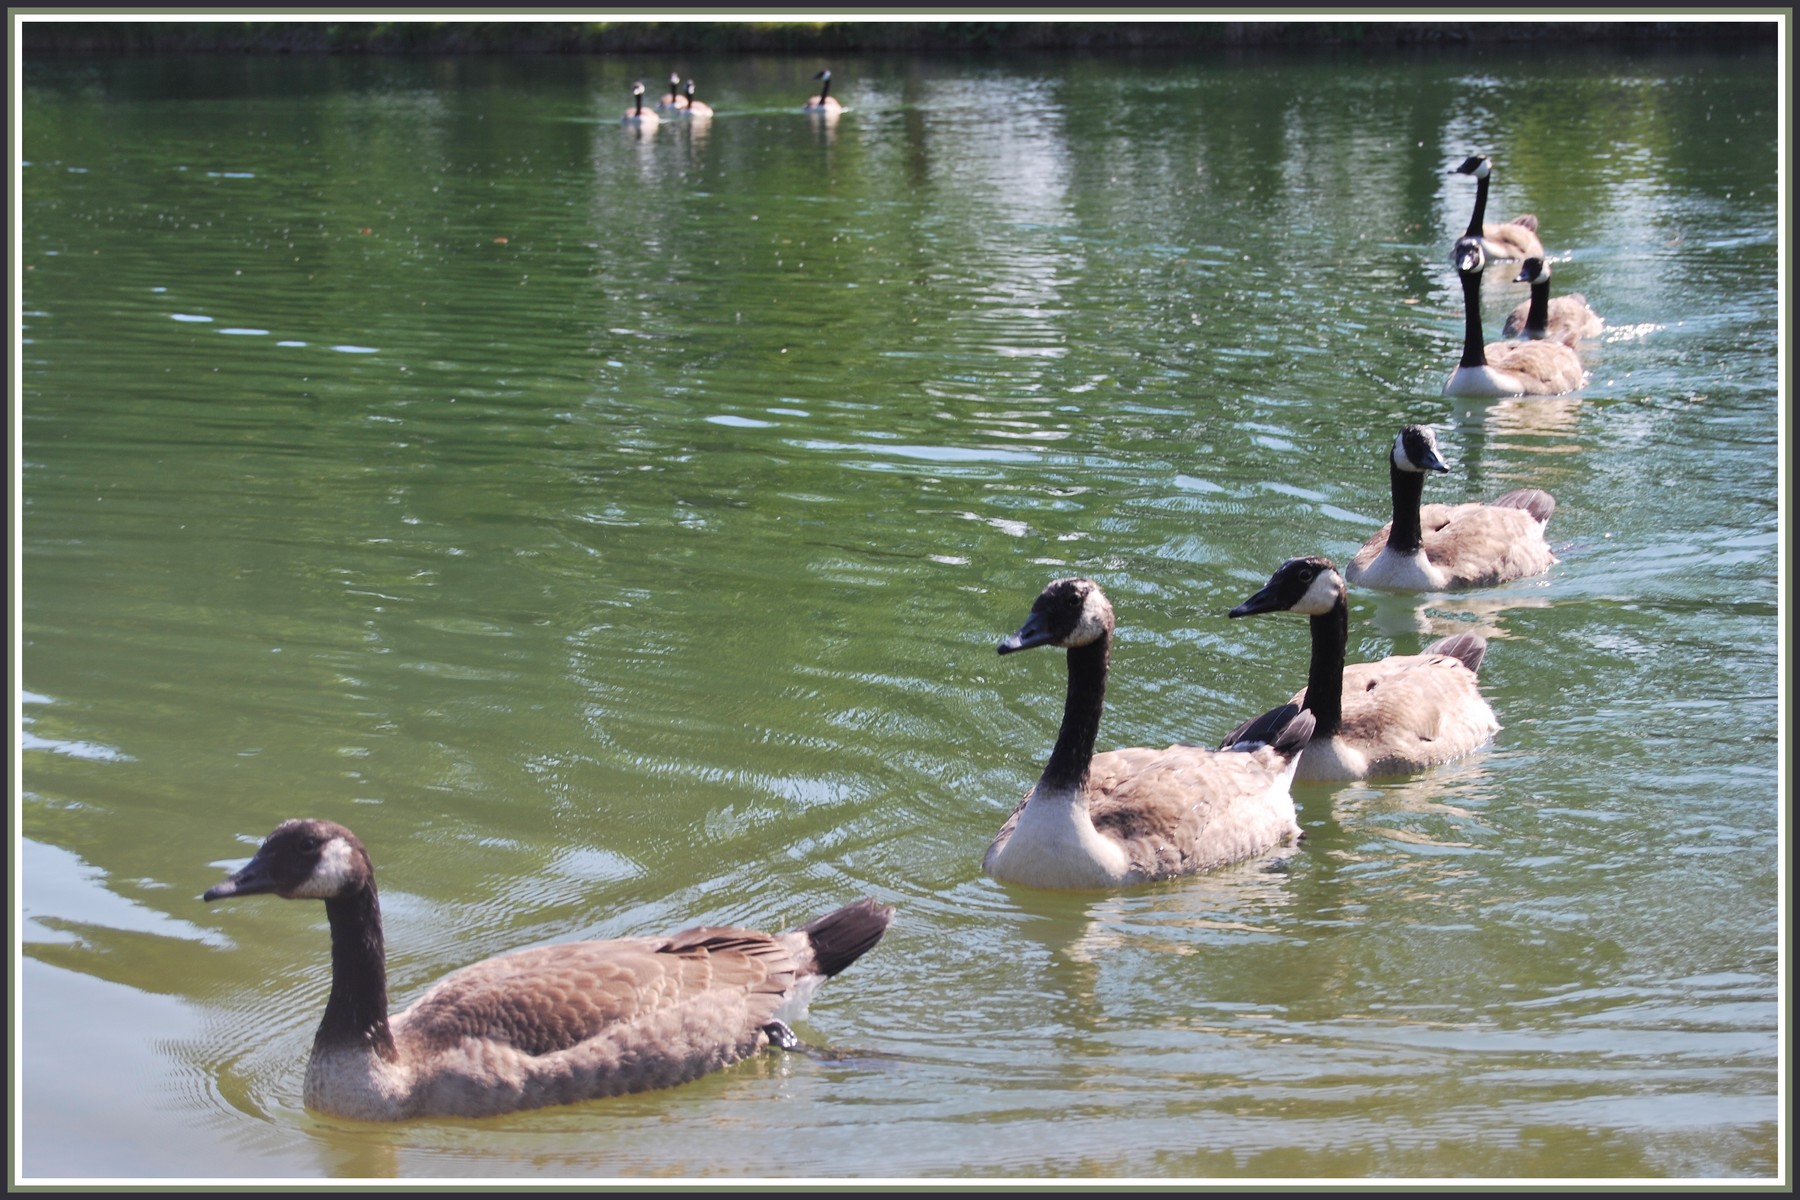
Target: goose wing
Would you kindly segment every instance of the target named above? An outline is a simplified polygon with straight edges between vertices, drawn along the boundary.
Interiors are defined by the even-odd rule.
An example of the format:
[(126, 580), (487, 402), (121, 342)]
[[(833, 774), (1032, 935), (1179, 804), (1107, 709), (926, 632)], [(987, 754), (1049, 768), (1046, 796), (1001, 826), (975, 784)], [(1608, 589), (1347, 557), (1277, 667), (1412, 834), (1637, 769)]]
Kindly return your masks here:
[(1134, 874), (1147, 880), (1185, 874), (1250, 858), (1301, 834), (1287, 782), (1291, 760), (1268, 748), (1247, 753), (1216, 751), (1179, 744), (1163, 750), (1140, 748), (1114, 751), (1094, 757), (1089, 776), (1089, 814), (1096, 830), (1120, 844), (1127, 851)]
[[(1500, 504), (1471, 503), (1452, 506), (1432, 505), (1422, 510), (1423, 547), (1430, 562), (1453, 575), (1450, 587), (1484, 586), (1542, 573), (1557, 561), (1543, 537), (1544, 526), (1524, 495), (1515, 492), (1502, 500), (1521, 495), (1519, 502)], [(1547, 501), (1549, 509), (1555, 506), (1546, 493), (1536, 493)]]
[(1551, 339), (1537, 341), (1489, 343), (1484, 350), (1487, 366), (1518, 377), (1525, 386), (1525, 394), (1555, 395), (1577, 390), (1584, 384), (1584, 375), (1578, 355), (1566, 342)]
[(1476, 676), (1460, 659), (1444, 654), (1426, 653), (1346, 666), (1344, 674), (1343, 713), (1338, 735), (1368, 755), (1370, 776), (1407, 772), (1460, 757), (1486, 741), (1499, 727), (1491, 709), (1480, 695)]
[(560, 944), (518, 951), (481, 962), (447, 976), (392, 1022), (395, 1039), (437, 1053), (473, 1039), (536, 1057), (571, 1049), (604, 1035), (621, 1034), (640, 1023), (657, 1024), (676, 1009), (714, 1010), (720, 1040), (751, 1042), (794, 984), (796, 965), (788, 949), (768, 934), (742, 929), (696, 928), (665, 939), (628, 939)]

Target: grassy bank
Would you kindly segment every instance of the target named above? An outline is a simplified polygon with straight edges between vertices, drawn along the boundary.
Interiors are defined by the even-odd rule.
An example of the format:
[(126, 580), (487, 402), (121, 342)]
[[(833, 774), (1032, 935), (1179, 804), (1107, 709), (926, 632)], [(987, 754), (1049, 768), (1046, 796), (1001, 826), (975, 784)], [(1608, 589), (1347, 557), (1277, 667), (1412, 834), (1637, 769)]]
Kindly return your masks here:
[(337, 22), (35, 22), (21, 26), (26, 54), (298, 53), (415, 54), (545, 53), (582, 54), (673, 52), (824, 53), (895, 51), (1195, 50), (1236, 46), (1350, 46), (1385, 47), (1434, 44), (1497, 44), (1553, 40), (1559, 44), (1772, 44), (1776, 30), (1770, 24), (1647, 22), (1549, 24), (1523, 20), (1497, 23), (1427, 22), (891, 22), (507, 22), (503, 21)]

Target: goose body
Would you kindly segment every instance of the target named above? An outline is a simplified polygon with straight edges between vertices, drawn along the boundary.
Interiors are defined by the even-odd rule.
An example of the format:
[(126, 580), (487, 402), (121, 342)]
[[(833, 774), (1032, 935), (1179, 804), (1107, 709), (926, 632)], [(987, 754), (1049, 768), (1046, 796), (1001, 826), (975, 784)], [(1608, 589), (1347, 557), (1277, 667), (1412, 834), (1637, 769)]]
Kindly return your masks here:
[(1230, 752), (1177, 744), (1161, 750), (1137, 748), (1094, 754), (1114, 622), (1110, 604), (1094, 581), (1074, 578), (1054, 581), (1039, 596), (1025, 625), (997, 646), (1001, 655), (1045, 644), (1068, 648), (1069, 684), (1061, 730), (1040, 779), (994, 837), (984, 857), (984, 871), (1002, 882), (1049, 888), (1106, 888), (1189, 874), (1254, 857), (1301, 836), (1289, 787), (1297, 756), (1311, 732), (1313, 720), (1297, 708), (1267, 722), (1259, 737)]
[(247, 865), (204, 893), (204, 901), (254, 893), (324, 900), (331, 929), (333, 983), (305, 1076), (305, 1103), (317, 1111), (360, 1120), (394, 1120), (428, 1116), (483, 1116), (676, 1085), (750, 1056), (770, 1043), (795, 1044), (778, 1013), (803, 1004), (821, 980), (842, 970), (881, 939), (893, 911), (864, 899), (777, 936), (746, 929), (698, 927), (666, 937), (565, 943), (515, 951), (448, 974), (401, 1013), (388, 1014), (383, 931), (372, 866), (364, 847), (346, 827), (322, 820), (289, 820), (273, 831)]
[(831, 76), (830, 70), (826, 68), (813, 77), (821, 82), (821, 89), (819, 94), (808, 98), (802, 110), (810, 113), (838, 113), (842, 111), (842, 103), (829, 95)]
[(1465, 333), (1461, 359), (1443, 387), (1443, 394), (1453, 396), (1492, 397), (1523, 395), (1556, 395), (1580, 389), (1586, 379), (1578, 355), (1568, 343), (1554, 339), (1497, 342), (1483, 345), (1480, 306), (1481, 277), (1488, 260), (1480, 238), (1464, 237), (1456, 242), (1453, 255), (1464, 295)]
[(1527, 214), (1516, 217), (1510, 222), (1495, 224), (1484, 223), (1491, 179), (1492, 163), (1487, 156), (1471, 155), (1451, 172), (1473, 175), (1478, 181), (1476, 199), (1470, 222), (1464, 236), (1482, 239), (1487, 256), (1494, 260), (1521, 260), (1531, 257), (1544, 258), (1544, 250), (1538, 235), (1538, 222), (1535, 215)]
[(654, 110), (645, 109), (644, 104), (645, 86), (640, 80), (633, 86), (632, 93), (634, 100), (633, 107), (627, 109), (621, 119), (621, 123), (629, 126), (652, 127), (660, 124), (660, 118)]
[(1527, 257), (1515, 281), (1531, 284), (1530, 299), (1514, 308), (1503, 325), (1503, 335), (1510, 338), (1551, 339), (1573, 344), (1583, 338), (1598, 336), (1604, 330), (1604, 322), (1588, 305), (1583, 295), (1576, 293), (1551, 298), (1550, 293), (1551, 270), (1547, 261), (1538, 257)]
[(704, 102), (698, 101), (696, 97), (696, 83), (690, 78), (684, 85), (684, 102), (682, 106), (682, 112), (686, 115), (692, 117), (709, 117), (715, 114), (711, 106)]
[(1411, 424), (1400, 431), (1388, 456), (1393, 519), (1370, 538), (1348, 563), (1344, 573), (1350, 583), (1381, 590), (1404, 592), (1445, 591), (1487, 586), (1542, 573), (1557, 561), (1543, 535), (1556, 504), (1549, 494), (1537, 489), (1516, 490), (1487, 503), (1421, 505), (1425, 473), (1448, 471), (1431, 428)]
[[(1488, 741), (1500, 726), (1479, 691), (1476, 674), (1487, 645), (1479, 635), (1463, 634), (1437, 642), (1418, 655), (1392, 656), (1374, 663), (1344, 665), (1349, 617), (1344, 580), (1327, 559), (1311, 557), (1288, 560), (1254, 596), (1230, 611), (1231, 618), (1286, 610), (1309, 616), (1312, 650), (1307, 687), (1291, 699), (1315, 717), (1315, 728), (1299, 762), (1296, 779), (1308, 781), (1343, 781), (1411, 774), (1462, 757)], [(1269, 718), (1265, 716), (1242, 725), (1224, 740), (1228, 747)]]

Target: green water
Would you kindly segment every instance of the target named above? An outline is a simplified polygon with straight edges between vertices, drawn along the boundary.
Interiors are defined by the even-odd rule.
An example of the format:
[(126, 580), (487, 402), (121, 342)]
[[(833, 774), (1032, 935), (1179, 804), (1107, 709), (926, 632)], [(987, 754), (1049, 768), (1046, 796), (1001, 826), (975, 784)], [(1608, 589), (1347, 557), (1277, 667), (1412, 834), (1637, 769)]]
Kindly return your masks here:
[[(811, 60), (149, 60), (29, 63), (22, 88), (21, 1169), (29, 1177), (581, 1177), (1771, 1177), (1779, 1157), (1778, 92), (1775, 54), (1541, 53), (833, 63), (839, 120), (802, 116)], [(1453, 468), (1427, 498), (1469, 500), (1532, 485), (1557, 496), (1550, 576), (1451, 599), (1353, 598), (1351, 660), (1411, 652), (1448, 631), (1487, 633), (1483, 688), (1504, 726), (1491, 749), (1413, 780), (1295, 789), (1308, 839), (1286, 859), (1106, 896), (1009, 890), (980, 875), (982, 849), (1044, 762), (1062, 706), (1060, 654), (994, 655), (1049, 578), (1081, 572), (1102, 581), (1120, 617), (1102, 746), (1210, 742), (1304, 683), (1303, 622), (1224, 619), (1289, 555), (1348, 556), (1388, 515), (1384, 452), (1406, 421), (1434, 422)], [(351, 824), (380, 870), (395, 1001), (477, 957), (554, 939), (654, 934), (705, 921), (783, 929), (866, 893), (898, 908), (888, 938), (813, 1001), (802, 1054), (770, 1055), (678, 1089), (482, 1122), (363, 1126), (307, 1114), (300, 1079), (327, 983), (326, 926), (317, 905), (197, 900), (286, 816)], [(1461, 299), (1447, 251), (1474, 198), (1452, 166), (1477, 149), (1497, 162), (1491, 216), (1538, 213), (1560, 291), (1583, 291), (1610, 329), (1585, 349), (1590, 385), (1568, 398), (1451, 402), (1438, 393), (1459, 352)], [(717, 117), (642, 133), (619, 126), (631, 82), (676, 68), (696, 76)], [(1526, 294), (1489, 271), (1488, 328)]]

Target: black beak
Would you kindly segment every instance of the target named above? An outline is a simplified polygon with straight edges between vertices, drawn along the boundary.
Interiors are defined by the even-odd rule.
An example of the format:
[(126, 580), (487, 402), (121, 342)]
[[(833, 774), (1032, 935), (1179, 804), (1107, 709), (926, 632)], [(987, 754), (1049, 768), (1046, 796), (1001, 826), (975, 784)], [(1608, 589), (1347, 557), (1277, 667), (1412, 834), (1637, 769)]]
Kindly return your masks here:
[(275, 893), (277, 885), (260, 853), (242, 868), (203, 893), (202, 899), (207, 902), (232, 896)]
[(1271, 582), (1245, 601), (1229, 611), (1227, 615), (1231, 618), (1242, 617), (1280, 610), (1283, 606), (1277, 601), (1274, 583)]
[(1018, 631), (1001, 641), (997, 647), (997, 652), (1002, 655), (1047, 644), (1052, 641), (1052, 636), (1047, 627), (1047, 623), (1042, 614), (1034, 611)]

